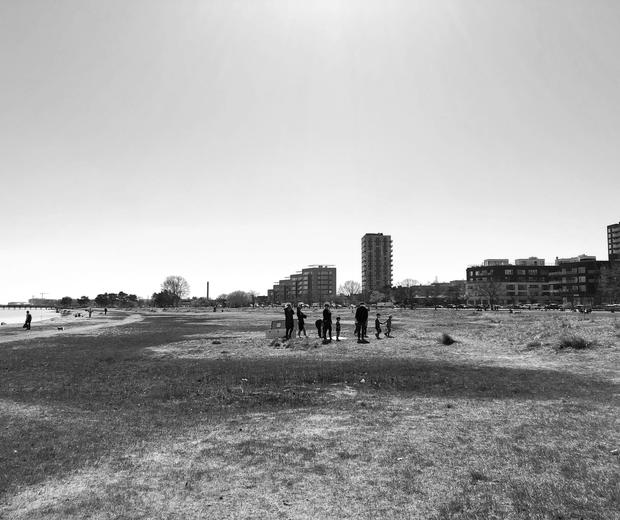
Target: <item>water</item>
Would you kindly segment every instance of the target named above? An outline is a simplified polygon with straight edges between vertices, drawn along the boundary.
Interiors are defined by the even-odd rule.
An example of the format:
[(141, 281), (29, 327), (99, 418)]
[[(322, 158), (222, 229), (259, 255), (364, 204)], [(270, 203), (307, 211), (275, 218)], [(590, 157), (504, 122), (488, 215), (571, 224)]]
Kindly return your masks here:
[[(26, 309), (0, 309), (0, 323), (4, 322), (4, 323), (8, 324), (25, 323)], [(53, 310), (30, 309), (33, 323), (50, 319), (59, 315)]]

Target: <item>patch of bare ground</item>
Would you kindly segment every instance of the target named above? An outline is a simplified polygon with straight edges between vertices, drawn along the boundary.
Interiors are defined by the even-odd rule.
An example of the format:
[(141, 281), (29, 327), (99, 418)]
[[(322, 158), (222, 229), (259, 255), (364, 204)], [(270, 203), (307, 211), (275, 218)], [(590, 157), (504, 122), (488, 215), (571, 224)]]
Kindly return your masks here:
[[(614, 518), (619, 508), (620, 492), (617, 415), (618, 327), (612, 315), (595, 315), (588, 319), (559, 313), (524, 313), (517, 315), (439, 311), (394, 312), (394, 337), (358, 344), (351, 340), (324, 344), (315, 337), (284, 342), (265, 338), (264, 329), (280, 314), (252, 312), (154, 314), (88, 335), (55, 336), (31, 342), (28, 348), (0, 348), (0, 517), (20, 519), (111, 518), (417, 518), (421, 519), (528, 518)], [(566, 332), (596, 341), (592, 348), (580, 350), (554, 348)], [(343, 314), (343, 333), (352, 338), (352, 317)], [(445, 332), (457, 341), (447, 346), (436, 340)]]

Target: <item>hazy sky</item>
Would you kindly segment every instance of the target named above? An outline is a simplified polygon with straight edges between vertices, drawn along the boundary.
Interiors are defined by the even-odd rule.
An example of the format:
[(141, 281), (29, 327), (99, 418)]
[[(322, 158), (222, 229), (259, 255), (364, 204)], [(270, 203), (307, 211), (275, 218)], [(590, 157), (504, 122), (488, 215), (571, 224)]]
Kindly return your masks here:
[(177, 0), (0, 0), (0, 303), (47, 293), (47, 297), (78, 296), (121, 291), (149, 297), (171, 273), (186, 277), (195, 296), (205, 295), (209, 279), (212, 296), (238, 289), (266, 292), (273, 282), (310, 264), (336, 264), (339, 282), (361, 279), (361, 236), (368, 231), (391, 234), (394, 244), (394, 281), (411, 278), (424, 282), (465, 278), (465, 268), (486, 258), (559, 257), (588, 253), (607, 260), (606, 225), (620, 221), (620, 4), (617, 0), (323, 0), (239, 1)]

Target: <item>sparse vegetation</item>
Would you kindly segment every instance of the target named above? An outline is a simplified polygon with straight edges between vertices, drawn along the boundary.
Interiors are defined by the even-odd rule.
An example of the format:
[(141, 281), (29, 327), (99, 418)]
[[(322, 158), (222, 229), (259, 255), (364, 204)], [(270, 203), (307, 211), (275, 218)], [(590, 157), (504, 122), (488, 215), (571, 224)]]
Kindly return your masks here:
[[(616, 423), (617, 411), (610, 399), (617, 393), (618, 365), (617, 329), (608, 314), (587, 323), (574, 316), (523, 314), (500, 317), (484, 313), (416, 311), (395, 312), (393, 338), (362, 345), (350, 340), (324, 345), (316, 338), (292, 340), (288, 347), (265, 337), (264, 331), (279, 312), (175, 312), (146, 313), (142, 321), (124, 322), (119, 311), (106, 318), (121, 325), (76, 333), (72, 322), (60, 334), (51, 323), (48, 335), (25, 337), (17, 326), (0, 337), (0, 493), (0, 517), (18, 520), (104, 518), (344, 518), (472, 519), (477, 518), (586, 518), (596, 520), (613, 518), (620, 506)], [(585, 350), (577, 356), (549, 355), (566, 332), (565, 322), (577, 337), (609, 347)], [(449, 349), (438, 349), (436, 338), (447, 329), (460, 339)], [(549, 348), (523, 349), (529, 338), (541, 338)], [(343, 331), (352, 339), (353, 322), (344, 320)]]
[(591, 348), (595, 345), (595, 341), (589, 341), (579, 336), (565, 336), (560, 339), (558, 346), (558, 350), (568, 349), (581, 350)]

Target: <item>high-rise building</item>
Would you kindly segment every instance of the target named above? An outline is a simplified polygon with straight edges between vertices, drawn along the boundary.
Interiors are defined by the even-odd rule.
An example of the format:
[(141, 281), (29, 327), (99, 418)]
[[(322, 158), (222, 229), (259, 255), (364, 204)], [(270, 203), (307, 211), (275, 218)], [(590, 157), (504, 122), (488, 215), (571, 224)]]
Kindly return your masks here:
[(608, 257), (609, 261), (620, 261), (620, 223), (607, 226), (608, 250)]
[(380, 233), (368, 233), (363, 236), (361, 241), (362, 251), (362, 292), (367, 293), (374, 291), (385, 292), (392, 287), (392, 241), (391, 236)]

